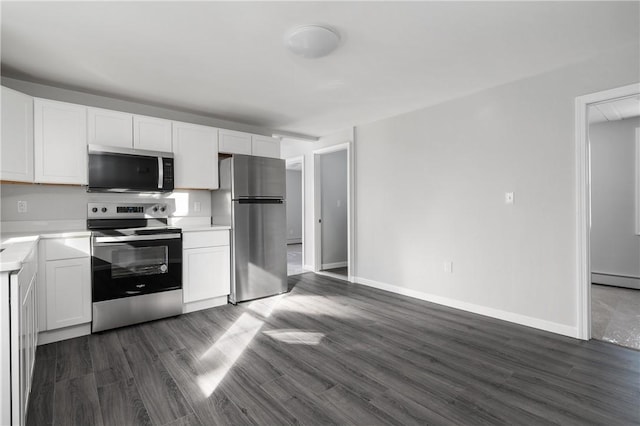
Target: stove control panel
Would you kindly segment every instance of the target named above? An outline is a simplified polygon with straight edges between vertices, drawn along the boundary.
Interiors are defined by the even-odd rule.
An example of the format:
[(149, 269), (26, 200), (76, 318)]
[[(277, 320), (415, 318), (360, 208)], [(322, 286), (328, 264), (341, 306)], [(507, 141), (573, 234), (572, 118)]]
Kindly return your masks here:
[(147, 218), (166, 218), (171, 216), (175, 210), (172, 200), (162, 200), (161, 202), (147, 203), (131, 203), (127, 202), (123, 203), (105, 202), (94, 202), (88, 203), (88, 210), (87, 215), (88, 219), (112, 219), (125, 218), (127, 219), (138, 218), (142, 219)]

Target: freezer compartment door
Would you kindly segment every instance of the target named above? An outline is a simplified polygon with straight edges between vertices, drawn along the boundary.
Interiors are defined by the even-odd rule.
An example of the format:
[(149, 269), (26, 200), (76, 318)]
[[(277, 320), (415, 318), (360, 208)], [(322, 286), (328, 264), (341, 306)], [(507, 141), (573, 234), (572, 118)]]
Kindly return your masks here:
[(233, 163), (232, 171), (233, 177), (233, 199), (245, 197), (262, 197), (285, 198), (286, 194), (286, 181), (285, 160), (269, 158), (240, 155), (234, 155), (232, 159)]
[(286, 228), (286, 216), (285, 203), (281, 200), (269, 200), (263, 203), (257, 203), (253, 200), (242, 200), (233, 202), (234, 215), (233, 234), (235, 284), (230, 297), (232, 303), (278, 294), (287, 291)]

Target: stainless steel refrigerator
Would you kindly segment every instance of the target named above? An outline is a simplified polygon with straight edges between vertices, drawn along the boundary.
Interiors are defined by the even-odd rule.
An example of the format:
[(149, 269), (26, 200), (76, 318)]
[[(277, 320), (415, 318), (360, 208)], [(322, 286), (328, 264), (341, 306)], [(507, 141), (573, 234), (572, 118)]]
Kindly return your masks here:
[(212, 221), (214, 225), (230, 225), (232, 229), (232, 283), (229, 301), (235, 303), (287, 292), (286, 212), (285, 205), (286, 183), (285, 160), (241, 155), (235, 155), (219, 161), (220, 189), (212, 192)]

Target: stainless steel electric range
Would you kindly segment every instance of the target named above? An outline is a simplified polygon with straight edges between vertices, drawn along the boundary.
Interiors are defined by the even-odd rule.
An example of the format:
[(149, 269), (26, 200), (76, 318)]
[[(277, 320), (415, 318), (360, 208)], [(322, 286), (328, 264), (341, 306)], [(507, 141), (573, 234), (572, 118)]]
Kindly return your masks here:
[(139, 203), (134, 202), (116, 203), (88, 203), (87, 228), (92, 231), (92, 292), (93, 312), (92, 333), (128, 325), (181, 314), (183, 301), (182, 288), (182, 238), (181, 229), (168, 226), (168, 219), (173, 210), (171, 204), (163, 202)]

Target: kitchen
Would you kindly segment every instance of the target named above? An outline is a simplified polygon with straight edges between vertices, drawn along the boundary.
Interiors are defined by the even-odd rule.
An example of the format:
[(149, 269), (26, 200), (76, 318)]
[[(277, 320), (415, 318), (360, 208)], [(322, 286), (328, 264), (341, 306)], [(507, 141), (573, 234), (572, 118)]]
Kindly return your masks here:
[[(3, 114), (14, 113), (2, 133), (2, 181), (2, 240), (15, 238), (0, 256), (8, 271), (22, 266), (12, 298), (4, 284), (2, 298), (25, 302), (19, 319), (2, 316), (3, 366), (11, 365), (10, 347), (20, 347), (18, 379), (9, 380), (3, 367), (2, 413), (13, 412), (10, 422), (66, 424), (74, 413), (85, 413), (84, 424), (273, 424), (320, 421), (328, 423), (463, 422), (479, 412), (488, 423), (513, 419), (575, 421), (617, 416), (621, 423), (635, 421), (628, 399), (597, 393), (603, 403), (591, 408), (553, 393), (556, 383), (568, 395), (587, 389), (592, 358), (624, 389), (632, 386), (619, 369), (636, 373), (633, 354), (577, 340), (573, 266), (572, 120), (575, 96), (637, 82), (636, 4), (591, 5), (402, 4), (286, 5), (144, 4), (3, 4), (3, 104)], [(234, 158), (304, 158), (304, 267), (316, 270), (318, 220), (313, 156), (336, 145), (348, 147), (348, 281), (309, 273), (288, 281), (287, 295), (230, 305), (235, 270), (232, 266), (234, 222), (220, 217), (218, 209), (235, 197), (225, 188), (223, 173)], [(92, 262), (95, 244), (123, 242), (129, 228), (111, 223), (108, 232), (87, 228), (88, 220), (141, 220), (167, 231), (166, 243), (181, 229), (183, 291), (179, 315), (93, 333)], [(89, 191), (89, 156), (123, 149), (158, 152), (164, 181), (164, 158), (174, 158), (173, 192), (111, 193)], [(282, 46), (282, 35), (312, 17), (324, 17), (343, 38), (334, 52), (319, 60), (299, 57)], [(521, 360), (547, 368), (540, 383), (532, 384)], [(174, 269), (150, 250), (146, 270)], [(552, 16), (550, 26), (568, 37), (548, 39), (553, 32), (533, 25)], [(593, 18), (588, 31), (572, 19), (577, 10)], [(379, 28), (388, 28), (408, 44), (386, 42)], [(525, 48), (518, 41), (518, 28), (526, 28), (533, 43)], [(431, 37), (435, 30), (451, 49), (422, 41)], [(118, 263), (135, 268), (135, 260), (122, 252)], [(544, 118), (545, 126), (532, 126), (530, 114)], [(515, 203), (502, 202), (504, 194), (516, 192)], [(233, 31), (239, 21), (248, 24), (245, 33)], [(51, 72), (38, 75), (38, 60)], [(246, 271), (262, 272), (251, 260)], [(130, 190), (128, 182), (108, 189)], [(120, 21), (117, 32), (105, 28)], [(11, 334), (16, 322), (25, 329)], [(605, 350), (611, 359), (596, 358)]]

